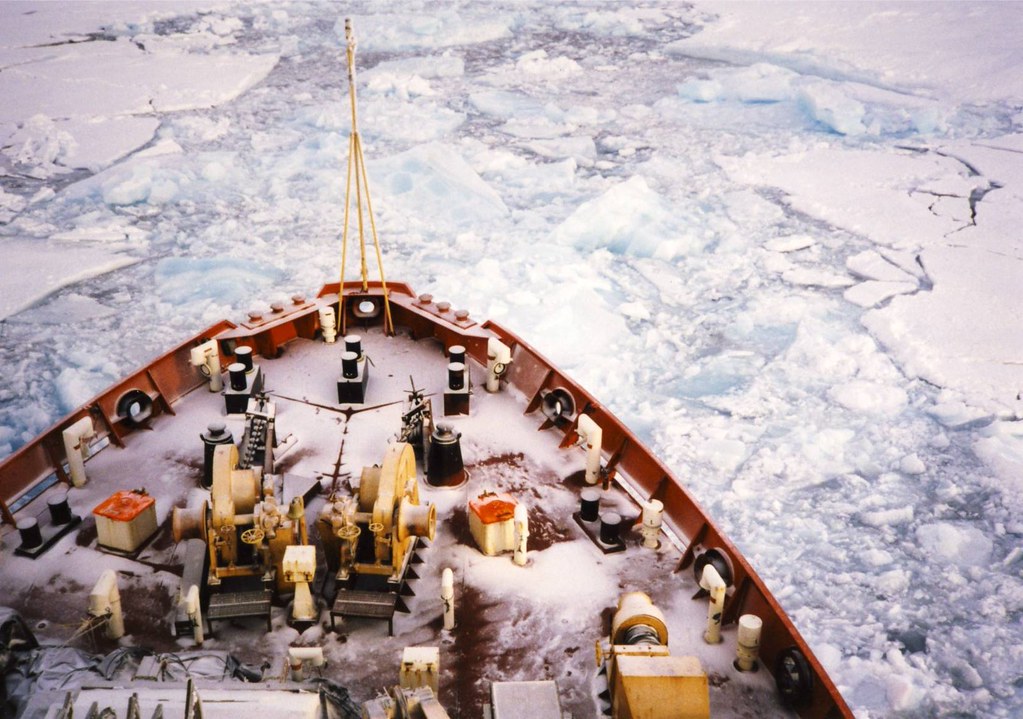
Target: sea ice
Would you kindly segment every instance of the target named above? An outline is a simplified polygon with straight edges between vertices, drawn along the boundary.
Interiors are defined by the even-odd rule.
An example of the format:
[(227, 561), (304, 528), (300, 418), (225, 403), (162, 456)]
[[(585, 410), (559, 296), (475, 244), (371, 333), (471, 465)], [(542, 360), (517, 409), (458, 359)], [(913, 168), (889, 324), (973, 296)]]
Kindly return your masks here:
[(581, 66), (575, 61), (567, 57), (549, 57), (546, 50), (541, 49), (529, 52), (519, 57), (515, 64), (516, 72), (534, 75), (538, 75), (540, 80), (547, 82), (571, 77), (582, 72)]
[(726, 170), (736, 181), (780, 188), (787, 193), (786, 202), (795, 209), (869, 238), (876, 243), (898, 249), (916, 250), (933, 245), (950, 233), (962, 228), (963, 223), (933, 214), (929, 209), (930, 199), (911, 192), (939, 178), (959, 178), (956, 192), (965, 197), (969, 195), (973, 186), (961, 164), (951, 159), (931, 154), (884, 152), (842, 149), (828, 147), (782, 156), (747, 155), (741, 158), (720, 158)]
[(280, 273), (272, 268), (248, 260), (220, 257), (203, 259), (182, 257), (173, 257), (160, 260), (154, 273), (155, 289), (162, 300), (173, 305), (200, 301), (234, 302), (250, 295), (253, 287), (269, 288), (275, 279), (280, 279)]
[(52, 302), (32, 307), (6, 319), (6, 321), (36, 325), (61, 325), (68, 324), (78, 327), (86, 326), (92, 320), (111, 316), (116, 314), (117, 310), (90, 297), (71, 293), (55, 298)]
[(795, 252), (812, 247), (816, 242), (814, 238), (804, 235), (797, 235), (771, 239), (764, 244), (765, 248), (775, 252), (786, 253)]
[(806, 108), (811, 117), (840, 135), (856, 135), (868, 132), (864, 122), (865, 108), (863, 104), (834, 85), (821, 83), (807, 86), (802, 89), (799, 96), (801, 104)]
[(902, 388), (868, 381), (857, 380), (835, 386), (830, 392), (830, 396), (839, 404), (853, 411), (884, 415), (896, 415), (906, 407), (908, 400), (907, 394)]
[[(12, 238), (0, 239), (0, 245), (3, 249), (4, 292), (0, 294), (0, 320), (33, 305), (43, 298), (63, 287), (134, 264), (138, 259), (108, 249), (104, 247)], [(60, 266), (56, 267), (41, 258), (51, 258), (56, 255), (60, 258)]]
[(378, 159), (368, 163), (374, 184), (386, 194), (387, 201), (393, 209), (401, 209), (410, 216), (434, 221), (441, 220), (456, 225), (468, 225), (506, 215), (508, 209), (498, 194), (464, 161), (456, 148), (439, 144), (423, 144), (400, 154)]
[(0, 223), (8, 223), (18, 215), (28, 204), (26, 199), (18, 195), (6, 192), (0, 187)]
[[(1023, 22), (1012, 4), (1000, 4), (988, 12), (963, 15), (954, 3), (930, 6), (909, 3), (892, 6), (874, 5), (864, 7), (805, 4), (791, 5), (791, 12), (779, 12), (772, 4), (738, 3), (715, 1), (699, 3), (703, 10), (718, 13), (719, 20), (704, 27), (701, 32), (668, 45), (667, 51), (744, 65), (767, 60), (803, 73), (844, 81), (853, 80), (888, 87), (922, 88), (937, 96), (980, 102), (1023, 95), (1023, 80), (1011, 70), (1016, 57), (1013, 43), (1006, 39), (1023, 28)], [(941, 38), (944, 62), (936, 64), (923, 48), (928, 47), (929, 38)], [(990, 38), (981, 51), (973, 50), (976, 37)], [(905, 35), (907, 27), (913, 27), (912, 38)]]
[(550, 240), (562, 244), (570, 244), (583, 251), (605, 248), (616, 254), (626, 254), (641, 257), (656, 257), (666, 260), (703, 249), (704, 243), (697, 237), (688, 236), (679, 218), (679, 210), (651, 188), (641, 176), (634, 176), (624, 182), (616, 185), (599, 197), (581, 204), (575, 212), (551, 233)]
[(916, 537), (922, 549), (938, 558), (949, 562), (961, 568), (984, 565), (990, 557), (993, 545), (990, 538), (973, 526), (948, 522), (936, 522), (919, 526), (916, 530)]
[[(389, 13), (350, 16), (357, 29), (360, 49), (372, 51), (381, 49), (390, 51), (399, 50), (441, 48), (487, 42), (508, 36), (511, 32), (509, 21), (496, 12), (490, 13), (488, 18), (475, 18), (473, 23), (465, 23), (459, 13), (453, 10), (436, 10), (427, 14)], [(335, 27), (336, 36), (343, 42), (345, 17), (338, 17)]]
[(904, 456), (901, 460), (899, 466), (900, 471), (909, 475), (922, 475), (926, 470), (926, 465), (916, 453)]
[(1023, 269), (1023, 261), (1002, 257), (987, 251), (960, 247), (944, 247), (927, 250), (922, 257), (925, 269), (935, 285), (931, 291), (894, 297), (887, 307), (870, 311), (864, 318), (864, 324), (884, 344), (889, 347), (908, 373), (922, 377), (941, 386), (969, 394), (975, 404), (993, 411), (1003, 411), (1014, 404), (1016, 394), (1023, 385), (1023, 366), (1017, 360), (1023, 356), (1023, 340), (1018, 313), (1009, 299)]
[(1020, 479), (1023, 475), (1023, 427), (1017, 416), (1011, 420), (994, 422), (982, 431), (982, 435), (974, 444), (974, 449), (978, 456), (1002, 478), (1013, 499), (1011, 504), (1018, 505), (1023, 483)]
[(851, 286), (855, 281), (850, 277), (823, 270), (816, 267), (796, 267), (786, 269), (781, 273), (784, 280), (795, 285), (828, 288), (839, 288)]
[(872, 527), (888, 527), (896, 525), (908, 524), (914, 519), (914, 511), (912, 507), (901, 507), (892, 509), (867, 511), (860, 513), (859, 517), (861, 522)]
[(875, 250), (866, 250), (849, 257), (846, 261), (846, 267), (854, 274), (862, 279), (896, 283), (904, 283), (914, 279), (904, 271), (891, 263)]
[(850, 302), (864, 308), (872, 308), (897, 295), (912, 293), (918, 289), (918, 285), (914, 282), (866, 281), (851, 287), (844, 292), (843, 297)]

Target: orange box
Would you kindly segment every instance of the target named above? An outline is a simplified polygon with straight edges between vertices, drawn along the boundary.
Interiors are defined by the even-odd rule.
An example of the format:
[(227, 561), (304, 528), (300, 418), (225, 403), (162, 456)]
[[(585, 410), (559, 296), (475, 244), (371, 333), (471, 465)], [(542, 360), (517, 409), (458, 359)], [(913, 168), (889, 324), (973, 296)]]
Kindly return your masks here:
[(471, 510), (484, 525), (513, 519), (517, 502), (512, 496), (506, 493), (493, 493), (485, 492), (476, 498), (469, 501), (469, 506)]
[(468, 502), (470, 531), (480, 550), (486, 555), (491, 556), (513, 550), (515, 546), (514, 525), (514, 513), (517, 502), (510, 494), (485, 492)]
[(157, 529), (155, 499), (147, 494), (131, 491), (119, 491), (95, 507), (92, 512), (96, 519), (98, 541), (100, 545), (124, 552), (133, 552), (155, 533)]

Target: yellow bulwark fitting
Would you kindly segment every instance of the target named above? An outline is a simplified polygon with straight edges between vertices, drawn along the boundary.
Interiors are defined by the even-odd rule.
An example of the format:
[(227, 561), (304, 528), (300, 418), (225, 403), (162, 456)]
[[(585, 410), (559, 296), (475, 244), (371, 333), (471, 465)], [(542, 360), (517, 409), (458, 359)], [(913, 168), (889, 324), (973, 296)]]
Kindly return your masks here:
[(337, 330), (344, 334), (345, 312), (345, 295), (344, 288), (353, 175), (355, 182), (355, 200), (360, 252), (361, 290), (364, 294), (369, 288), (364, 225), (363, 196), (365, 196), (365, 213), (368, 217), (378, 266), (383, 295), (385, 330), (388, 335), (394, 333), (389, 303), (389, 296), (383, 268), (381, 251), (377, 234), (370, 196), (368, 180), (358, 127), (355, 76), (355, 56), (356, 44), (351, 19), (345, 20), (346, 51), (351, 108), (351, 119), (352, 127), (350, 136), (345, 197), (345, 206), (342, 237), (342, 256), (339, 293), (339, 309), (337, 319)]

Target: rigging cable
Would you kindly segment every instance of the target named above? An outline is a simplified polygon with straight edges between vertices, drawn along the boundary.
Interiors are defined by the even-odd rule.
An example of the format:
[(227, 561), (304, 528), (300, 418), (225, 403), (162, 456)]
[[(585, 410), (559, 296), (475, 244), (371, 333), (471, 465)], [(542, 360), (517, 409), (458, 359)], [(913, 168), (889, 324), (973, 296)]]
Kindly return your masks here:
[(369, 189), (368, 178), (357, 121), (357, 108), (355, 74), (355, 59), (356, 43), (351, 20), (345, 19), (346, 49), (352, 128), (349, 140), (349, 150), (345, 194), (344, 226), (342, 232), (342, 257), (339, 290), (339, 311), (336, 319), (338, 332), (344, 334), (346, 321), (344, 288), (350, 218), (352, 175), (355, 180), (355, 200), (360, 252), (361, 289), (364, 294), (369, 290), (363, 205), (363, 193), (376, 257), (383, 297), (384, 328), (387, 335), (394, 335), (394, 330), (389, 301), (389, 294), (383, 268), (382, 254), (378, 237)]

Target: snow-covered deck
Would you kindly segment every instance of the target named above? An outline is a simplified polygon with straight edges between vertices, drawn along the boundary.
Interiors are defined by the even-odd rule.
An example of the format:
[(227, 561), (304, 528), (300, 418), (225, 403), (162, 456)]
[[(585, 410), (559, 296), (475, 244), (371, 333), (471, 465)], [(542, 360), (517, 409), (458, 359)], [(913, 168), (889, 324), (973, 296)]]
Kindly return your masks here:
[[(378, 463), (401, 425), (400, 414), (410, 379), (432, 396), (436, 421), (449, 422), (459, 433), (469, 481), (456, 489), (431, 488), (420, 478), (422, 498), (438, 507), (437, 537), (422, 553), (407, 615), (397, 614), (391, 638), (385, 622), (349, 618), (332, 634), (326, 604), (320, 623), (300, 633), (287, 625), (284, 608), (274, 608), (271, 633), (258, 621), (218, 622), (204, 648), (228, 651), (246, 663), (268, 665), (263, 678), (283, 677), (288, 646), (322, 646), (328, 663), (322, 674), (348, 689), (360, 703), (395, 683), (404, 646), (440, 647), (440, 698), (452, 717), (479, 717), (492, 681), (556, 679), (564, 709), (576, 717), (598, 716), (604, 683), (594, 663), (594, 643), (608, 634), (611, 613), (621, 592), (646, 591), (667, 617), (672, 655), (697, 655), (710, 678), (712, 714), (716, 717), (753, 716), (778, 703), (770, 672), (741, 674), (734, 669), (734, 627), (726, 627), (724, 644), (709, 647), (703, 640), (707, 601), (691, 599), (698, 590), (691, 571), (675, 572), (681, 551), (665, 536), (658, 550), (643, 549), (638, 532), (625, 532), (626, 552), (604, 555), (570, 517), (578, 509), (584, 459), (581, 448), (560, 448), (561, 432), (538, 431), (544, 417), (538, 412), (524, 414), (529, 400), (513, 389), (492, 395), (483, 390), (483, 367), (470, 362), (474, 388), (469, 416), (440, 418), (447, 360), (438, 341), (385, 336), (376, 328), (361, 333), (371, 363), (367, 403), (347, 410), (336, 403), (342, 345), (300, 338), (289, 343), (280, 359), (256, 358), (266, 376), (266, 389), (277, 404), (277, 435), (299, 440), (278, 461), (276, 472), (319, 480), (325, 490), (333, 484), (348, 492), (364, 467)], [(5, 602), (20, 611), (43, 641), (65, 642), (85, 615), (87, 593), (105, 568), (118, 570), (128, 636), (120, 643), (170, 653), (192, 648), (191, 640), (172, 637), (173, 602), (179, 587), (183, 550), (170, 539), (171, 507), (201, 502), (202, 432), (211, 421), (225, 420), (237, 441), (244, 432), (240, 416), (225, 416), (223, 397), (199, 387), (152, 421), (152, 430), (131, 433), (124, 448), (109, 446), (87, 462), (89, 484), (69, 491), (72, 510), (83, 516), (116, 490), (144, 488), (156, 498), (160, 531), (134, 561), (99, 551), (91, 518), (36, 561), (12, 555), (18, 533), (3, 535), (2, 580)], [(531, 526), (527, 567), (513, 565), (510, 554), (488, 557), (476, 550), (465, 513), (468, 500), (486, 489), (509, 492), (527, 507)], [(457, 627), (451, 632), (441, 628), (440, 574), (448, 566), (455, 574)], [(618, 487), (604, 494), (602, 506), (615, 506), (625, 518), (639, 515), (639, 507)], [(306, 505), (312, 540), (315, 517), (324, 500), (322, 495)], [(320, 590), (326, 572), (321, 549), (315, 589)]]

